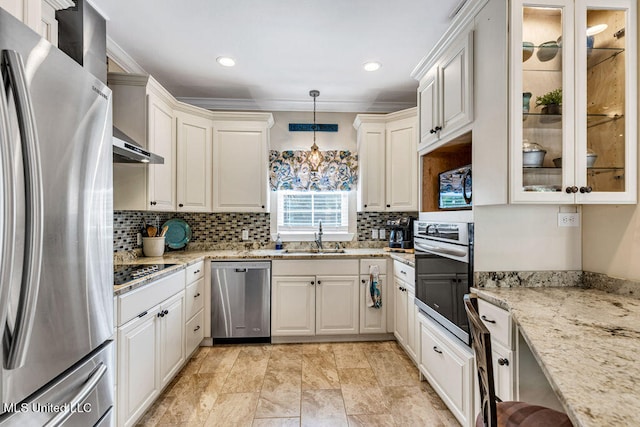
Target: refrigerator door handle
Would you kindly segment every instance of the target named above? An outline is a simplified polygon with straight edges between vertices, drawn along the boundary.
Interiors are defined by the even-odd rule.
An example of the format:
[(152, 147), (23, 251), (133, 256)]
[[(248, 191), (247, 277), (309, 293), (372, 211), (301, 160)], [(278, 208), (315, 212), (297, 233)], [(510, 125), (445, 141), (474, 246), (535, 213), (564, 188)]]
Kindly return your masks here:
[(90, 376), (75, 396), (67, 404), (59, 405), (64, 408), (64, 409), (48, 422), (45, 425), (45, 427), (56, 427), (60, 426), (76, 411), (77, 411), (80, 405), (97, 387), (100, 381), (107, 371), (107, 366), (101, 361), (97, 368)]
[[(16, 51), (2, 50), (3, 71), (13, 94), (21, 137), (23, 162), (25, 170), (25, 197), (26, 207), (25, 254), (23, 274), (14, 329), (4, 341), (8, 343), (8, 349), (4, 363), (5, 369), (15, 369), (21, 367), (24, 363), (26, 356), (34, 319), (41, 274), (43, 239), (43, 203), (42, 176), (35, 119), (30, 95), (27, 86), (26, 76), (21, 56)], [(5, 334), (9, 332), (6, 327)]]
[(0, 239), (1, 243), (0, 254), (0, 325), (4, 325), (6, 318), (7, 308), (13, 273), (12, 269), (14, 261), (16, 247), (16, 190), (15, 173), (13, 166), (14, 148), (10, 141), (8, 109), (4, 80), (0, 72), (0, 166), (2, 173), (0, 177), (2, 212), (2, 220), (0, 224)]

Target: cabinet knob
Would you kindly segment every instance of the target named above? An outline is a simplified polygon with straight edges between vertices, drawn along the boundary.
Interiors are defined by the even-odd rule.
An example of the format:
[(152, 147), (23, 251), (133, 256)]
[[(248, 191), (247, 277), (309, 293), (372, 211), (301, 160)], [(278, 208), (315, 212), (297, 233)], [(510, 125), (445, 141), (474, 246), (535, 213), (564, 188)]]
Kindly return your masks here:
[(317, 284), (320, 285), (321, 283), (320, 279), (319, 281), (318, 279)]
[(433, 351), (434, 351), (439, 354), (442, 354), (442, 350), (441, 350), (436, 346), (433, 347)]
[(508, 359), (504, 358), (499, 358), (498, 360), (498, 364), (501, 366), (509, 366), (509, 363)]
[(181, 208), (184, 207), (184, 206), (181, 202), (178, 206)]
[(436, 132), (436, 130), (432, 128), (432, 129), (429, 130), (430, 134), (435, 134)]
[(262, 207), (263, 210), (265, 207), (265, 205), (260, 206)]
[(578, 191), (578, 187), (574, 186), (569, 186), (571, 187), (567, 187), (565, 191), (569, 194), (573, 193), (577, 193)]
[(362, 284), (365, 284), (367, 282), (365, 281), (367, 280), (363, 279), (361, 280)]
[(364, 207), (365, 208), (367, 208), (369, 206), (365, 204)]
[(164, 315), (166, 315), (170, 312), (168, 310), (164, 310), (163, 314), (164, 312)]
[(313, 286), (315, 283), (316, 282), (312, 281), (309, 283)]
[(435, 129), (436, 132), (440, 131), (441, 129), (442, 131), (442, 127), (440, 126), (436, 126)]
[(201, 273), (200, 272), (199, 268), (198, 270), (194, 271), (194, 275), (195, 274)]
[(490, 323), (495, 324), (497, 322), (494, 320), (488, 319), (484, 314), (483, 316), (482, 314), (481, 319), (484, 321), (488, 323)]
[(197, 298), (202, 294), (198, 293), (194, 295), (194, 298)]
[(591, 193), (592, 191), (592, 187), (590, 186), (586, 187), (580, 187), (580, 193)]
[(386, 207), (389, 208), (391, 207), (390, 204), (387, 204)]
[(156, 201), (152, 201), (151, 200), (150, 205), (154, 206), (158, 203)]
[(162, 311), (158, 313), (157, 316), (158, 317), (164, 317), (164, 311), (163, 313)]

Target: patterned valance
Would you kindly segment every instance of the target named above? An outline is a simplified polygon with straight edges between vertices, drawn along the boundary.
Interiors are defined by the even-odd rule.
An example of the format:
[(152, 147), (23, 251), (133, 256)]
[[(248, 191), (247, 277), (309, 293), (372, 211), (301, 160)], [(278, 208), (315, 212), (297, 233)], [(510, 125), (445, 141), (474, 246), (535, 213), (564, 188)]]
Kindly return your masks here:
[(295, 151), (291, 150), (279, 152), (272, 150), (269, 157), (269, 166), (270, 186), (272, 191), (283, 190), (310, 191), (348, 191), (356, 189), (357, 181), (357, 154), (353, 154), (347, 150), (341, 151), (337, 150), (327, 151), (322, 151), (323, 161), (320, 165), (318, 172), (311, 172), (307, 157), (311, 151)]

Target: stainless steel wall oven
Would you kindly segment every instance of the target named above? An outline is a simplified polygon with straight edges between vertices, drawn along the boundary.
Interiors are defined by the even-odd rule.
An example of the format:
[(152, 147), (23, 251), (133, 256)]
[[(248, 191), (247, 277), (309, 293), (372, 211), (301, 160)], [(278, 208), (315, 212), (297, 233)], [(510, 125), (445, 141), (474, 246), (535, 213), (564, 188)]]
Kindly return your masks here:
[(421, 311), (444, 327), (460, 340), (469, 345), (470, 341), (467, 319), (463, 302), (463, 298), (473, 283), (473, 223), (460, 223), (418, 221), (414, 222), (414, 239), (416, 270), (416, 297), (415, 302)]

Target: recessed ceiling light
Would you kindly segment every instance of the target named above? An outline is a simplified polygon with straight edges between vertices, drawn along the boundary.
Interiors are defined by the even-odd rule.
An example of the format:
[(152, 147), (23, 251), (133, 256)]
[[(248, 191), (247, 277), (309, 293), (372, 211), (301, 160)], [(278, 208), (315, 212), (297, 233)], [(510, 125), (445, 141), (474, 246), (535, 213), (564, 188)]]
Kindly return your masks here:
[(604, 31), (608, 28), (608, 24), (600, 24), (590, 27), (588, 27), (586, 32), (587, 36), (592, 36), (600, 33)]
[(233, 67), (236, 63), (234, 59), (230, 57), (221, 56), (216, 59), (216, 61), (221, 65), (227, 67)]
[(366, 62), (363, 67), (366, 71), (375, 71), (381, 68), (381, 64), (378, 62)]

